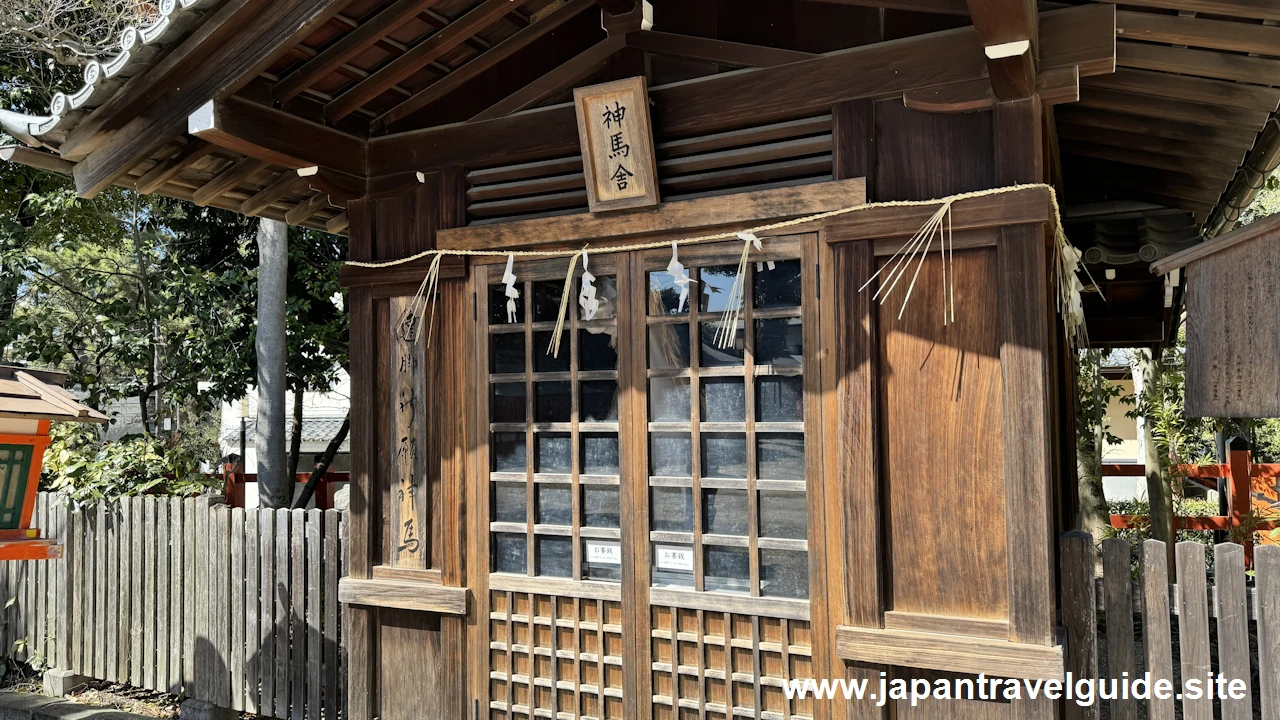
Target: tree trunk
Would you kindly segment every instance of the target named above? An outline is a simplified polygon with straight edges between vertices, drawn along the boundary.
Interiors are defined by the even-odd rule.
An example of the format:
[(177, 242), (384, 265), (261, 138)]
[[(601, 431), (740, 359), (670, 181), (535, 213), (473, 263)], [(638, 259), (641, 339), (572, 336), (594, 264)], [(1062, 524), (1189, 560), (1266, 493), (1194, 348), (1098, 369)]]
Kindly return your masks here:
[(138, 396), (142, 425), (144, 434), (150, 434), (149, 424), (150, 418), (148, 408), (148, 404), (150, 397), (150, 393), (145, 389), (139, 392)]
[(1101, 468), (1105, 446), (1105, 413), (1103, 404), (1104, 396), (1101, 384), (1107, 381), (1101, 375), (1101, 351), (1089, 350), (1085, 352), (1083, 372), (1090, 374), (1086, 381), (1076, 387), (1091, 394), (1090, 410), (1087, 416), (1083, 413), (1077, 413), (1077, 422), (1083, 424), (1077, 436), (1077, 454), (1078, 496), (1080, 515), (1079, 522), (1081, 530), (1093, 536), (1096, 545), (1102, 541), (1104, 532), (1109, 525), (1109, 509), (1105, 499)]
[(288, 461), (289, 472), (291, 480), (296, 480), (299, 466), (303, 424), (304, 396), (303, 390), (294, 390), (292, 410), (292, 426), (290, 438)]
[(321, 458), (314, 468), (307, 482), (294, 505), (294, 509), (304, 509), (311, 499), (319, 482), (327, 472), (337, 451), (345, 440), (349, 431), (350, 421), (348, 414), (335, 437), (331, 440)]
[(1156, 421), (1149, 409), (1159, 401), (1160, 392), (1159, 385), (1161, 366), (1159, 350), (1144, 349), (1139, 351), (1134, 381), (1140, 381), (1142, 404), (1145, 409), (1142, 418), (1141, 435), (1142, 453), (1145, 470), (1152, 538), (1165, 543), (1171, 581), (1174, 573), (1174, 545), (1172, 487), (1162, 468), (1160, 453), (1153, 429)]
[(258, 375), (257, 435), (255, 443), (257, 454), (257, 475), (262, 506), (269, 508), (287, 508), (291, 506), (293, 479), (287, 474), (285, 438), (286, 388), (286, 313), (288, 258), (288, 229), (285, 223), (264, 218), (260, 222), (257, 234), (259, 254), (256, 348)]

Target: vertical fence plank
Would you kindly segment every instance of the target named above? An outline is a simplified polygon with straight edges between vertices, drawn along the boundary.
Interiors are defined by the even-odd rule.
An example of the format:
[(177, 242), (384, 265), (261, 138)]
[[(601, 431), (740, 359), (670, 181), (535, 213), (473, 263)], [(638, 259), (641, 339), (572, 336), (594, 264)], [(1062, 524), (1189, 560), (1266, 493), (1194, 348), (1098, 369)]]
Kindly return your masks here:
[(258, 713), (260, 697), (259, 680), (259, 664), (261, 648), (260, 641), (259, 612), (260, 598), (259, 582), (260, 576), (259, 555), (258, 512), (248, 509), (244, 514), (244, 526), (245, 534), (244, 547), (245, 563), (244, 604), (245, 616), (243, 638), (246, 647), (245, 670), (245, 710), (250, 713)]
[(307, 632), (306, 662), (307, 704), (306, 716), (312, 720), (321, 720), (321, 691), (323, 680), (323, 640), (321, 594), (321, 565), (322, 561), (321, 542), (323, 516), (318, 509), (306, 510), (306, 610)]
[(183, 619), (183, 681), (184, 693), (191, 697), (196, 697), (198, 686), (195, 670), (195, 642), (197, 630), (195, 593), (199, 575), (199, 558), (196, 539), (198, 503), (197, 498), (188, 498), (183, 501), (184, 582), (183, 587), (184, 602)]
[(170, 622), (169, 601), (173, 586), (170, 580), (170, 526), (169, 509), (170, 503), (168, 498), (157, 498), (155, 502), (156, 514), (155, 532), (156, 564), (156, 635), (155, 639), (156, 673), (154, 690), (165, 692), (170, 686), (169, 650), (170, 646)]
[(305, 548), (305, 510), (292, 510), (290, 522), (290, 615), (291, 623), (290, 636), (291, 690), (290, 694), (291, 710), (289, 717), (293, 720), (305, 720), (306, 652), (305, 585), (306, 581)]
[(185, 609), (184, 604), (186, 576), (184, 572), (185, 560), (185, 537), (183, 515), (183, 500), (179, 498), (169, 498), (167, 502), (170, 521), (170, 605), (169, 624), (170, 630), (169, 651), (169, 693), (180, 694), (183, 681), (183, 633)]
[[(1169, 599), (1167, 559), (1164, 542), (1148, 540), (1143, 543), (1141, 550), (1141, 573), (1143, 596), (1143, 625), (1147, 657), (1146, 669), (1152, 673), (1152, 682), (1163, 678), (1173, 683), (1172, 644)], [(1174, 702), (1173, 698), (1159, 699), (1154, 697), (1150, 700), (1148, 717), (1152, 720), (1174, 720)]]
[(109, 502), (98, 502), (96, 506), (95, 523), (93, 527), (93, 538), (95, 550), (94, 566), (95, 570), (95, 607), (93, 616), (94, 670), (93, 678), (105, 678), (107, 650), (106, 643), (106, 626), (112, 619), (108, 613), (107, 602), (108, 583), (107, 578), (111, 573), (111, 559), (107, 553), (108, 517)]
[(324, 700), (324, 716), (326, 720), (335, 720), (338, 716), (338, 692), (339, 680), (338, 667), (339, 619), (337, 595), (340, 545), (339, 540), (339, 526), (340, 516), (337, 510), (330, 509), (324, 512), (323, 554), (323, 649), (324, 682), (322, 683)]
[(1261, 716), (1262, 720), (1280, 720), (1280, 546), (1265, 545), (1255, 548), (1256, 592), (1258, 608), (1259, 690)]
[(275, 606), (276, 583), (275, 578), (275, 512), (268, 509), (256, 509), (255, 514), (258, 520), (261, 584), (259, 599), (259, 652), (260, 704), (258, 712), (263, 715), (273, 716), (275, 712), (274, 676)]
[(232, 655), (230, 647), (230, 559), (230, 508), (220, 504), (214, 510), (210, 531), (210, 547), (212, 559), (210, 578), (209, 626), (212, 637), (212, 647), (215, 653), (212, 702), (222, 708), (231, 707), (230, 681), (231, 677)]
[[(1209, 627), (1207, 605), (1207, 590), (1204, 546), (1198, 542), (1178, 542), (1175, 548), (1178, 577), (1180, 648), (1181, 673), (1184, 683), (1191, 679), (1199, 679), (1202, 684), (1210, 672)], [(1206, 695), (1197, 699), (1183, 698), (1183, 716), (1185, 720), (1213, 720), (1213, 702)]]
[(290, 580), (289, 557), (290, 512), (286, 509), (277, 509), (275, 517), (276, 528), (275, 547), (275, 565), (276, 585), (273, 594), (275, 602), (275, 716), (282, 719), (289, 718), (290, 696), (289, 656), (290, 612), (289, 592)]
[(142, 628), (143, 633), (142, 686), (151, 689), (156, 688), (156, 644), (157, 606), (156, 595), (158, 589), (156, 585), (157, 566), (156, 547), (156, 506), (154, 497), (146, 496), (141, 499), (143, 517), (142, 534), (144, 567), (142, 580), (144, 617)]
[(129, 509), (132, 525), (132, 537), (131, 560), (134, 571), (130, 584), (131, 604), (133, 609), (134, 619), (130, 632), (130, 647), (131, 665), (129, 677), (132, 685), (141, 686), (143, 681), (146, 658), (144, 647), (144, 628), (148, 613), (145, 599), (144, 582), (146, 577), (145, 550), (146, 545), (144, 499), (140, 497), (130, 498)]
[[(36, 616), (35, 645), (33, 654), (37, 657), (45, 658), (48, 639), (46, 593), (47, 582), (48, 562), (44, 561), (38, 561), (34, 563), (35, 579), (33, 590), (34, 599), (33, 608)], [(35, 528), (47, 528), (48, 524), (47, 513), (47, 498), (41, 495), (37, 495), (34, 511)]]
[[(70, 513), (66, 504), (57, 497), (58, 533), (59, 542), (64, 547), (64, 557), (58, 564), (58, 591), (56, 595), (58, 599), (57, 618), (56, 628), (58, 649), (56, 659), (56, 668), (63, 669), (70, 669), (70, 634), (71, 628), (70, 615), (71, 611), (70, 560), (68, 554), (71, 546), (69, 532)], [(0, 598), (4, 592), (0, 589)]]
[(245, 710), (244, 694), (245, 668), (245, 516), (243, 508), (233, 508), (231, 512), (230, 537), (230, 574), (228, 586), (230, 601), (230, 707), (237, 711)]
[[(1136, 676), (1131, 569), (1131, 545), (1127, 539), (1114, 538), (1103, 541), (1102, 546), (1104, 573), (1104, 596), (1108, 653), (1108, 677), (1119, 679), (1126, 671), (1131, 678)], [(1110, 701), (1112, 720), (1138, 720), (1138, 709), (1135, 699), (1123, 698)]]
[[(348, 606), (342, 604), (341, 609), (340, 631), (338, 647), (339, 657), (339, 708), (343, 720), (350, 718), (348, 702), (348, 677), (347, 668), (348, 656), (346, 643), (350, 626), (350, 616)], [(339, 530), (340, 550), (339, 554), (340, 566), (339, 572), (340, 578), (349, 575), (349, 558), (350, 546), (348, 534), (350, 530), (349, 511), (343, 511), (339, 523)]]
[[(1066, 670), (1078, 677), (1097, 677), (1097, 629), (1093, 539), (1090, 534), (1079, 531), (1065, 533), (1061, 540), (1062, 614), (1067, 634)], [(1097, 706), (1083, 707), (1067, 702), (1064, 717), (1068, 720), (1093, 720), (1099, 716)], [(508, 613), (514, 612), (512, 608), (508, 608)]]
[[(122, 519), (119, 501), (111, 504), (107, 509), (107, 525), (105, 529), (107, 545), (107, 556), (114, 559), (112, 564), (115, 571), (107, 573), (105, 633), (106, 679), (113, 682), (118, 682), (121, 676), (120, 634), (122, 630), (121, 619), (120, 586), (128, 581), (127, 571), (120, 559), (121, 551), (120, 532)], [(127, 625), (123, 630), (127, 632)]]
[[(16, 563), (1, 563), (0, 568), (0, 658), (9, 658), (12, 650), (12, 643), (15, 637), (15, 633), (11, 619), (11, 607), (9, 603), (13, 589), (11, 568)], [(68, 557), (74, 562), (74, 552), (70, 543), (68, 543)], [(73, 594), (72, 599), (72, 617), (74, 617), (75, 599)]]
[(141, 611), (132, 604), (132, 579), (136, 572), (133, 563), (133, 519), (131, 509), (126, 499), (120, 499), (114, 507), (116, 529), (115, 533), (118, 558), (119, 576), (115, 590), (117, 611), (116, 644), (109, 650), (117, 655), (117, 677), (119, 681), (126, 681), (130, 678), (132, 642), (132, 631), (135, 618)]
[[(1248, 688), (1251, 684), (1250, 660), (1244, 554), (1242, 545), (1230, 543), (1215, 545), (1215, 585), (1217, 593), (1218, 671), (1229, 679), (1242, 679)], [(1252, 689), (1243, 700), (1226, 699), (1221, 702), (1221, 720), (1252, 720)]]
[(196, 557), (195, 608), (195, 673), (193, 679), (195, 690), (195, 697), (211, 702), (212, 674), (209, 669), (213, 663), (209, 625), (210, 566), (211, 562), (209, 540), (210, 510), (206, 502), (201, 502), (196, 506), (194, 515), (195, 525), (193, 536)]
[(21, 562), (9, 562), (4, 564), (4, 570), (8, 576), (8, 591), (4, 600), (5, 614), (5, 624), (8, 631), (7, 643), (5, 647), (5, 655), (16, 660), (20, 658), (20, 644), (25, 634), (25, 629), (22, 625), (21, 617), (22, 593), (22, 580), (23, 566)]

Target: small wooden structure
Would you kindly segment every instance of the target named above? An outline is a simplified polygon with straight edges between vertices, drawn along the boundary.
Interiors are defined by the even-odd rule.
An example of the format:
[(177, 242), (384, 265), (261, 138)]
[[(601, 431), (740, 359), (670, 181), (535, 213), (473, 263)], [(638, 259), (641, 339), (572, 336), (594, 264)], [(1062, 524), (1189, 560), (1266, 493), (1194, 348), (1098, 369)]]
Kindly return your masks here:
[(63, 388), (66, 378), (64, 373), (0, 365), (0, 560), (40, 560), (60, 557), (63, 549), (51, 540), (40, 538), (40, 529), (31, 526), (44, 452), (50, 441), (49, 430), (51, 422), (78, 422), (107, 423), (107, 416), (80, 403)]
[[(0, 115), (0, 124), (31, 147), (6, 148), (0, 156), (71, 175), (84, 196), (115, 184), (348, 235), (351, 327), (352, 473), (349, 575), (340, 592), (349, 612), (350, 718), (420, 718), (1053, 718), (1061, 709), (1045, 698), (929, 705), (817, 702), (784, 696), (788, 679), (971, 673), (1053, 676), (1063, 671), (1054, 542), (1075, 519), (1073, 360), (1059, 311), (1057, 207), (1106, 294), (1084, 300), (1090, 340), (1106, 345), (1166, 342), (1181, 289), (1147, 273), (1145, 263), (1198, 238), (1249, 194), (1236, 169), (1266, 167), (1268, 123), (1280, 100), (1273, 10), (1237, 0), (1212, 2), (1212, 18), (1179, 15), (1166, 0), (1039, 7), (1024, 0), (179, 0), (42, 116)], [(888, 205), (786, 227), (776, 225), (869, 202), (919, 201), (1004, 188), (951, 205), (954, 256), (924, 255), (910, 305), (875, 300), (877, 274), (939, 209), (938, 204)], [(677, 275), (670, 242), (725, 232), (727, 240), (680, 246)], [(425, 287), (435, 312), (421, 315), (418, 294), (434, 264), (439, 284)], [(602, 128), (604, 102), (635, 125)], [(770, 226), (747, 251), (737, 232)]]
[(1185, 268), (1186, 282), (1187, 344), (1186, 363), (1186, 413), (1193, 417), (1231, 417), (1254, 418), (1280, 417), (1280, 228), (1280, 215), (1274, 215), (1152, 264), (1151, 273), (1175, 276)]

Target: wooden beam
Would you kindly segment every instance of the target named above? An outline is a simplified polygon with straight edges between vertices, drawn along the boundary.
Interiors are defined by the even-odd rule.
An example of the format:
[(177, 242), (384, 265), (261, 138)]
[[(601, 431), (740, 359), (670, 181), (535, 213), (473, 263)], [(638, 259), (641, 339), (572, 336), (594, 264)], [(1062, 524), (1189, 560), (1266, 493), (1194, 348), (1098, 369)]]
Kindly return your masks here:
[(294, 169), (315, 165), (330, 167), (349, 174), (363, 175), (365, 171), (365, 140), (237, 96), (220, 101), (210, 101), (191, 114), (188, 120), (188, 132), (221, 147), (264, 160), (272, 164)]
[(361, 23), (347, 34), (341, 37), (296, 70), (281, 79), (271, 90), (275, 102), (282, 103), (296, 96), (396, 29), (428, 7), (435, 4), (438, 0), (399, 0), (373, 17)]
[(1216, 104), (1202, 103), (1090, 86), (1086, 84), (1082, 91), (1078, 106), (1178, 121), (1213, 127), (1244, 130), (1250, 135), (1250, 139), (1264, 126), (1269, 116), (1267, 111), (1243, 109)]
[(20, 145), (7, 145), (0, 147), (0, 160), (12, 162), (64, 175), (71, 175), (74, 169), (75, 164), (54, 154)]
[[(166, 60), (128, 84), (129, 89), (119, 94), (120, 103), (108, 102), (95, 115), (109, 107), (96, 132), (115, 130), (78, 164), (75, 173), (77, 192), (86, 198), (97, 194), (176, 136), (185, 132), (187, 116), (211, 98), (232, 94), (256, 78), (266, 67), (335, 13), (343, 3), (338, 0), (276, 0), (269, 3), (247, 2), (253, 9), (252, 17), (226, 16), (223, 11), (241, 4), (241, 0), (230, 0), (203, 20), (198, 31), (166, 55)], [(168, 58), (180, 54), (185, 60), (175, 65)], [(184, 49), (193, 41), (197, 46), (188, 52)]]
[(998, 99), (1004, 101), (1028, 98), (1036, 91), (1038, 40), (1038, 13), (1034, 0), (968, 0), (968, 6), (976, 30), (983, 45), (992, 89)]
[(1234, 52), (1275, 55), (1280, 47), (1280, 27), (1241, 22), (1207, 19), (1133, 11), (1118, 11), (1117, 16), (1117, 33), (1120, 38)]
[(598, 43), (475, 116), (471, 121), (476, 122), (502, 117), (535, 106), (549, 98), (572, 87), (601, 68), (610, 57), (626, 46), (626, 35), (610, 35)]
[(1120, 66), (1261, 85), (1280, 86), (1280, 60), (1203, 50), (1188, 49), (1157, 44), (1131, 41), (1119, 41), (1117, 45), (1116, 61)]
[(627, 239), (676, 231), (700, 232), (714, 228), (743, 228), (762, 221), (792, 218), (865, 203), (865, 181), (859, 178), (847, 180), (666, 203), (656, 211), (615, 216), (601, 216), (582, 214), (443, 230), (437, 233), (437, 246), (443, 249), (489, 249), (515, 247), (534, 247), (570, 244), (587, 239), (597, 242)]
[(326, 231), (332, 234), (340, 234), (349, 228), (349, 218), (347, 213), (343, 212), (326, 221)]
[(769, 67), (816, 58), (817, 54), (769, 47), (653, 31), (639, 31), (626, 34), (627, 46), (659, 54), (709, 62), (736, 67)]
[(965, 16), (969, 15), (968, 3), (963, 0), (805, 0), (830, 4), (861, 7), (879, 8), (948, 15)]
[(196, 138), (190, 141), (172, 157), (159, 163), (140, 178), (136, 184), (137, 191), (146, 194), (151, 194), (158, 190), (188, 167), (211, 154), (215, 150), (215, 146), (204, 140)]
[(1211, 144), (1179, 141), (1149, 134), (1088, 126), (1074, 122), (1060, 122), (1055, 126), (1060, 140), (1072, 140), (1094, 143), (1137, 151), (1182, 157), (1237, 167), (1244, 161), (1246, 150)]
[(1280, 230), (1280, 215), (1273, 215), (1219, 236), (1209, 241), (1197, 245), (1151, 264), (1150, 271), (1156, 275), (1163, 275), (1220, 251)]
[(1224, 185), (1234, 178), (1238, 166), (1222, 162), (1216, 162), (1204, 159), (1150, 152), (1127, 147), (1062, 138), (1060, 145), (1063, 154), (1067, 154), (1123, 163), (1143, 167), (1187, 174), (1215, 180)]
[(451, 93), (545, 35), (594, 5), (594, 0), (570, 0), (548, 14), (439, 79), (374, 120), (372, 127), (375, 132), (381, 132), (389, 126)]
[[(836, 101), (888, 96), (916, 88), (986, 78), (986, 65), (974, 29), (967, 27), (839, 51), (797, 63), (760, 69), (735, 71), (651, 89), (656, 133), (664, 139), (674, 139), (787, 120), (827, 112)], [(455, 124), (375, 138), (369, 142), (371, 176), (452, 166), (478, 166), (534, 160), (577, 151), (579, 144), (574, 110), (571, 103), (528, 111), (485, 122)], [(1114, 7), (1093, 4), (1045, 13), (1042, 17), (1042, 69), (1079, 66), (1081, 76), (1114, 70)]]
[(603, 10), (612, 15), (624, 15), (631, 12), (636, 6), (637, 0), (595, 0), (595, 3)]
[(449, 587), (425, 583), (370, 579), (360, 579), (349, 577), (341, 580), (339, 584), (339, 598), (341, 603), (359, 606), (381, 607), (455, 615), (465, 615), (467, 604), (467, 588)]
[(986, 673), (1000, 677), (1062, 680), (1064, 676), (1063, 648), (952, 634), (842, 626), (836, 627), (835, 642), (837, 654), (845, 660), (866, 663), (878, 663), (972, 674)]
[[(988, 80), (975, 80), (947, 85), (908, 91), (903, 94), (903, 102), (909, 108), (926, 112), (945, 113), (961, 113), (989, 109), (998, 101)], [(1043, 71), (1037, 79), (1036, 92), (1046, 106), (1079, 101), (1079, 82), (1076, 66)]]
[(329, 206), (328, 194), (321, 192), (306, 199), (286, 212), (286, 222), (292, 225), (297, 225), (311, 218), (317, 213)]
[(486, 0), (481, 4), (373, 73), (367, 78), (339, 95), (325, 106), (325, 119), (331, 124), (351, 113), (392, 86), (413, 74), (427, 63), (435, 61), (462, 43), (469, 37), (509, 12), (516, 9), (529, 0)]
[(1206, 143), (1246, 151), (1252, 147), (1254, 136), (1239, 131), (1184, 122), (1081, 107), (1076, 103), (1058, 107), (1055, 111), (1059, 121), (1092, 127), (1096, 127), (1148, 135), (1192, 143)]
[(1270, 113), (1280, 107), (1280, 89), (1253, 85), (1129, 68), (1118, 68), (1114, 74), (1091, 77), (1085, 82), (1086, 86), (1153, 95)]
[[(952, 210), (952, 229), (959, 231), (977, 230), (1024, 224), (1041, 224), (1050, 220), (1050, 204), (1048, 190), (1044, 188), (1029, 188), (1012, 192), (961, 200), (954, 203)], [(924, 226), (941, 205), (872, 208), (822, 221), (823, 227), (828, 231), (823, 235), (826, 242), (848, 242), (910, 237)]]
[(241, 160), (233, 164), (195, 191), (193, 195), (193, 201), (198, 205), (205, 206), (210, 204), (213, 199), (218, 198), (247, 180), (251, 176), (269, 165), (260, 159), (250, 157)]
[(1100, 0), (1104, 2), (1120, 2), (1127, 6), (1159, 8), (1202, 14), (1280, 21), (1280, 6), (1270, 0)]
[(289, 195), (300, 191), (307, 186), (307, 181), (295, 172), (287, 170), (282, 173), (272, 182), (256, 194), (244, 201), (239, 210), (241, 214), (249, 216), (257, 215), (267, 208)]

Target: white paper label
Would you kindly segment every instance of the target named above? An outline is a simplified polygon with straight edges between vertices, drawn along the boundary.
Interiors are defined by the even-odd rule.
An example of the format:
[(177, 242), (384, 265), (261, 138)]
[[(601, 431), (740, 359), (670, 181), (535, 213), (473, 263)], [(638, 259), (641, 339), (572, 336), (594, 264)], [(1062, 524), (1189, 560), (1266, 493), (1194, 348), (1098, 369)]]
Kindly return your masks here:
[(604, 542), (586, 541), (585, 545), (588, 563), (621, 566), (621, 557), (620, 544), (613, 542)]
[(661, 569), (684, 571), (694, 571), (694, 558), (692, 549), (690, 547), (658, 545), (654, 549), (656, 566)]

